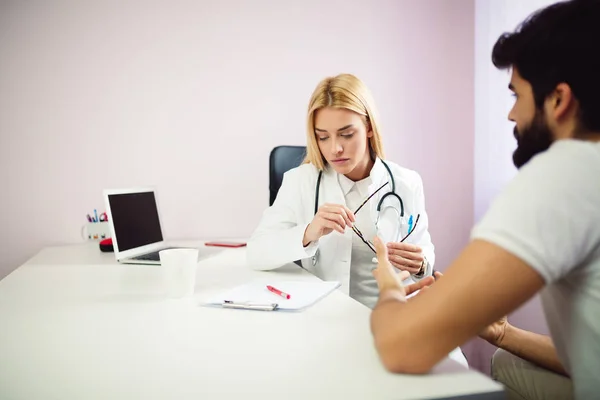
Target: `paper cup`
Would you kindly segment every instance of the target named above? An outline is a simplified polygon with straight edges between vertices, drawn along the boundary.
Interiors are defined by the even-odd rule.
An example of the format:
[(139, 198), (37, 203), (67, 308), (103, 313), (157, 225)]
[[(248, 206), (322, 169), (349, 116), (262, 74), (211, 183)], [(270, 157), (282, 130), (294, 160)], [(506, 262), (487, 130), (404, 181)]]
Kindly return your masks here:
[(199, 250), (197, 249), (167, 249), (159, 252), (160, 261), (165, 274), (166, 291), (168, 297), (179, 298), (189, 296), (194, 293)]

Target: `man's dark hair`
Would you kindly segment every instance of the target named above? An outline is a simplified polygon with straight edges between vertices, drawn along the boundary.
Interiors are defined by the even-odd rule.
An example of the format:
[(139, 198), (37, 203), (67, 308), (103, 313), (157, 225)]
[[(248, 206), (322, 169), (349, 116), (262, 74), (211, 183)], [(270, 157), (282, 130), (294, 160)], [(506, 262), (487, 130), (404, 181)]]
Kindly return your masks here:
[(504, 33), (497, 41), (493, 48), (492, 61), (497, 68), (502, 69), (513, 67), (517, 69), (521, 77), (531, 84), (536, 106), (539, 110), (548, 96), (561, 82), (569, 85), (575, 98), (579, 101), (579, 130), (596, 132), (600, 130), (600, 0), (572, 0), (555, 4), (531, 14), (517, 29), (514, 33)]

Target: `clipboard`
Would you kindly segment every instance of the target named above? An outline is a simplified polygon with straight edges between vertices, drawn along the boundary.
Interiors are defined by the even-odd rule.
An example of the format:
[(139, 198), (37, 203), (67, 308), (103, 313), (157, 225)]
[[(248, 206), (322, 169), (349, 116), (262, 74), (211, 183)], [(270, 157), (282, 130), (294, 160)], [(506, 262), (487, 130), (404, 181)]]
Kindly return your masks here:
[[(322, 281), (318, 280), (304, 281), (292, 281), (260, 280), (237, 286), (210, 299), (202, 305), (234, 309), (239, 309), (263, 311), (301, 311), (311, 306), (325, 297), (339, 287), (340, 283), (336, 281)], [(266, 288), (270, 285), (282, 291), (290, 294), (290, 299), (286, 299), (273, 293)]]
[(262, 304), (258, 303), (236, 303), (230, 300), (226, 300), (220, 305), (224, 308), (241, 309), (249, 310), (266, 311), (273, 311), (277, 310), (279, 305), (276, 303), (266, 303)]

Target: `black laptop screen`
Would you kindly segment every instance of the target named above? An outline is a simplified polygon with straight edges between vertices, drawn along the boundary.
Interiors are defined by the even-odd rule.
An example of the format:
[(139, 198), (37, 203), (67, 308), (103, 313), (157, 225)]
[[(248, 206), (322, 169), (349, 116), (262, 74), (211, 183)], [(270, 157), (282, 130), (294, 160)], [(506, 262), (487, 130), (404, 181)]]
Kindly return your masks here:
[(141, 192), (143, 193), (119, 194), (108, 195), (115, 234), (114, 240), (117, 244), (119, 252), (162, 241), (163, 239), (154, 192)]

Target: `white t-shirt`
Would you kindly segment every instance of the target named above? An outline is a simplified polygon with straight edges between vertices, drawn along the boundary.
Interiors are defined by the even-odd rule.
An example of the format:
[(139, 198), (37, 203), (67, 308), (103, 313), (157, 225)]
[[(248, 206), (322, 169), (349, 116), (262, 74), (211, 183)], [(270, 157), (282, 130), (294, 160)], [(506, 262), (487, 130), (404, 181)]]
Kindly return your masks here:
[(544, 311), (559, 358), (573, 381), (576, 399), (596, 398), (600, 389), (600, 143), (575, 140), (559, 140), (552, 145), (549, 150), (536, 156), (527, 164), (494, 202), (488, 212), (472, 232), (472, 238), (486, 240), (501, 247), (522, 259), (539, 273), (547, 283), (541, 294)]

